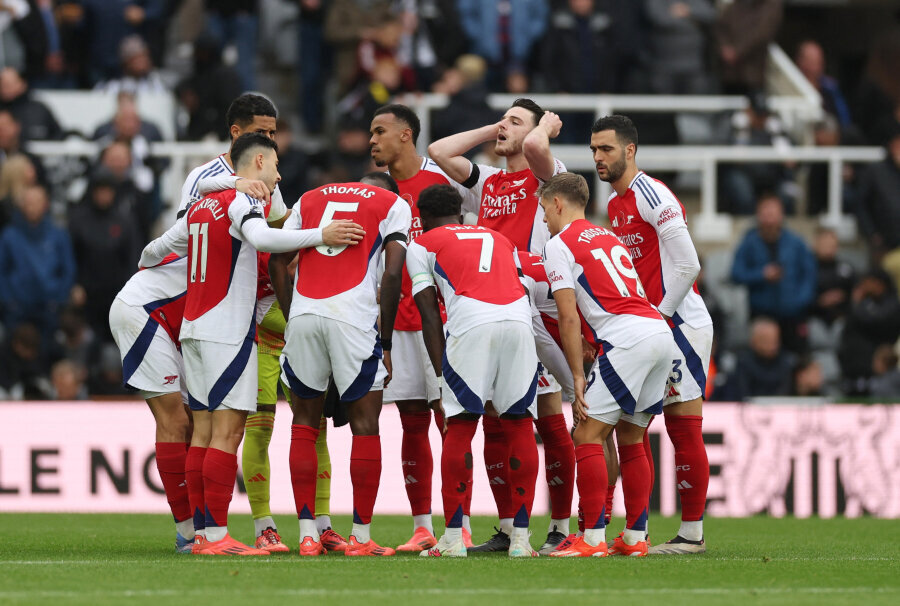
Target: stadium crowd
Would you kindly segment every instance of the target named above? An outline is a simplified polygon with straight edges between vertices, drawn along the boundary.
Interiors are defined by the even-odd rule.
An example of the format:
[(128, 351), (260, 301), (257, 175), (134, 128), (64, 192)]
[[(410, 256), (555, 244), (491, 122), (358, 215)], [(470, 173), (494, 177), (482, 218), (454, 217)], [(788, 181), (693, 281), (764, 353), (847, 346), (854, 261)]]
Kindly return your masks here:
[[(785, 9), (780, 0), (738, 0), (720, 5), (709, 0), (646, 0), (627, 2), (596, 0), (216, 0), (2, 0), (0, 10), (0, 399), (74, 399), (125, 395), (120, 360), (107, 324), (110, 303), (133, 272), (143, 246), (155, 232), (163, 207), (178, 202), (164, 199), (159, 182), (167, 162), (150, 156), (148, 143), (164, 139), (158, 127), (139, 114), (134, 98), (149, 92), (170, 92), (178, 99), (177, 138), (185, 141), (229, 138), (225, 116), (230, 101), (245, 90), (263, 90), (280, 104), (277, 134), (284, 197), (289, 207), (305, 191), (319, 184), (357, 179), (371, 168), (369, 129), (374, 111), (399, 93), (431, 91), (450, 94), (449, 106), (434, 113), (431, 141), (496, 121), (501, 116), (485, 102), (489, 92), (701, 94), (718, 92), (749, 95), (749, 108), (721, 121), (715, 140), (741, 145), (791, 145), (792, 141), (762, 95), (766, 44), (777, 37)], [(709, 382), (708, 398), (726, 400), (788, 395), (896, 399), (900, 394), (900, 373), (895, 343), (900, 335), (900, 197), (900, 29), (896, 26), (870, 43), (865, 68), (855, 82), (833, 78), (821, 43), (809, 39), (791, 49), (796, 65), (822, 96), (825, 118), (812, 129), (815, 144), (882, 144), (889, 152), (882, 163), (848, 168), (843, 181), (845, 210), (857, 216), (865, 253), (846, 256), (833, 232), (821, 228), (810, 240), (786, 227), (784, 215), (823, 212), (828, 178), (814, 166), (806, 177), (806, 199), (800, 203), (799, 166), (777, 163), (720, 167), (719, 208), (757, 219), (735, 250), (729, 278), (747, 289), (751, 322), (747, 335), (726, 335), (716, 291), (699, 286), (716, 323), (715, 378)], [(31, 92), (36, 89), (90, 89), (117, 98), (114, 116), (92, 132), (69, 132)], [(99, 141), (102, 150), (96, 158), (47, 161), (29, 151), (29, 142), (71, 137)], [(680, 137), (671, 117), (635, 116), (643, 143), (677, 143)], [(563, 127), (556, 142), (586, 143), (590, 116), (562, 114)]]

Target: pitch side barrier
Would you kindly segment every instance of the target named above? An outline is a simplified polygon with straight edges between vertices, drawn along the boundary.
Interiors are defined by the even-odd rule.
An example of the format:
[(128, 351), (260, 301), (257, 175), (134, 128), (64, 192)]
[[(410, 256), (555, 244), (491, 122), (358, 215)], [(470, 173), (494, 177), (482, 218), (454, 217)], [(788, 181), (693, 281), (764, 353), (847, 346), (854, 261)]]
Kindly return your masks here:
[[(764, 514), (775, 516), (823, 517), (871, 515), (886, 518), (900, 518), (900, 469), (896, 459), (900, 446), (900, 404), (750, 404), (709, 402), (704, 408), (704, 434), (712, 473), (708, 496), (707, 515), (737, 517)], [(132, 400), (108, 402), (0, 402), (0, 512), (169, 512), (154, 461), (154, 422), (144, 402)], [(384, 466), (375, 514), (408, 514), (408, 502), (400, 469), (401, 428), (398, 422), (383, 422), (381, 428)], [(653, 514), (675, 515), (678, 507), (673, 448), (665, 433), (663, 422), (655, 422), (650, 428), (657, 473), (652, 502)], [(275, 513), (294, 513), (288, 461), (291, 433), (277, 422), (269, 452), (272, 466), (271, 505)], [(348, 426), (329, 431), (328, 441), (333, 465), (332, 512), (352, 513), (349, 461), (351, 436)], [(472, 514), (496, 515), (496, 510), (481, 459), (483, 435), (476, 433), (472, 451), (477, 456)], [(539, 476), (534, 511), (538, 515), (549, 513), (547, 485)], [(240, 477), (231, 511), (249, 513)], [(435, 465), (432, 502), (440, 509), (440, 465)], [(614, 499), (615, 516), (624, 515), (621, 484)], [(430, 427), (432, 446), (441, 444), (436, 428)], [(276, 419), (290, 418), (286, 402), (281, 413)], [(563, 407), (570, 423), (571, 408)]]

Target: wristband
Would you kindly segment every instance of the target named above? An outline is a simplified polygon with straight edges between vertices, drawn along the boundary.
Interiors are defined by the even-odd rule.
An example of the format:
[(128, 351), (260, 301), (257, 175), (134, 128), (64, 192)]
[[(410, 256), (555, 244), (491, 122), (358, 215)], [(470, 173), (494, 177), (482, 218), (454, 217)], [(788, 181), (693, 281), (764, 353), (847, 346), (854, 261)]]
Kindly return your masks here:
[(381, 342), (382, 350), (385, 351), (391, 351), (392, 347), (392, 340), (390, 339), (383, 339), (382, 337)]

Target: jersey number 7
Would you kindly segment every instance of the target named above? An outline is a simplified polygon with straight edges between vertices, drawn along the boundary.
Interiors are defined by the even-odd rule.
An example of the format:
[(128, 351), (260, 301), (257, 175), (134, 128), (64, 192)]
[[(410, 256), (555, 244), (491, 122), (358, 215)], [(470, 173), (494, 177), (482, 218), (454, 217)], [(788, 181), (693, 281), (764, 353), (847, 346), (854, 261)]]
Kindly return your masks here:
[(456, 237), (461, 240), (482, 240), (479, 264), (479, 273), (489, 273), (492, 265), (492, 256), (494, 245), (494, 241), (492, 235), (488, 233), (457, 233)]

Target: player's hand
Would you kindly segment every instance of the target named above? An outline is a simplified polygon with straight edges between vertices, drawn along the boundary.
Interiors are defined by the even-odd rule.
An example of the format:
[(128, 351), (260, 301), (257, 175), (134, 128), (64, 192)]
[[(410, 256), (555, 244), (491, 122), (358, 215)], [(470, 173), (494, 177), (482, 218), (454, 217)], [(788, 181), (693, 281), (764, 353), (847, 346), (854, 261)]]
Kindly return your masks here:
[(553, 139), (559, 135), (562, 125), (562, 121), (556, 113), (549, 111), (545, 111), (539, 123), (539, 126), (543, 127), (547, 133), (549, 138)]
[(349, 220), (335, 220), (322, 229), (323, 244), (330, 246), (354, 245), (365, 237), (365, 232), (361, 226)]
[(392, 370), (391, 351), (383, 351), (383, 363), (385, 368), (387, 372), (387, 376), (384, 380), (383, 387), (387, 387), (390, 382), (392, 378)]
[(445, 413), (442, 403), (442, 388), (441, 390), (441, 395), (440, 399), (434, 401), (434, 403), (432, 406), (433, 411), (438, 412), (443, 420), (443, 426), (440, 428), (442, 436), (446, 434), (448, 426), (448, 419)]
[(585, 381), (584, 376), (576, 376), (574, 379), (574, 384), (575, 400), (573, 403), (573, 415), (576, 422), (579, 422), (587, 419), (587, 405), (584, 399)]
[(776, 282), (781, 280), (782, 276), (782, 270), (780, 264), (776, 263), (767, 263), (763, 268), (763, 276), (766, 281), (772, 282)]
[(243, 178), (237, 180), (235, 187), (236, 190), (258, 200), (267, 202), (271, 202), (271, 195), (267, 186), (263, 181)]

